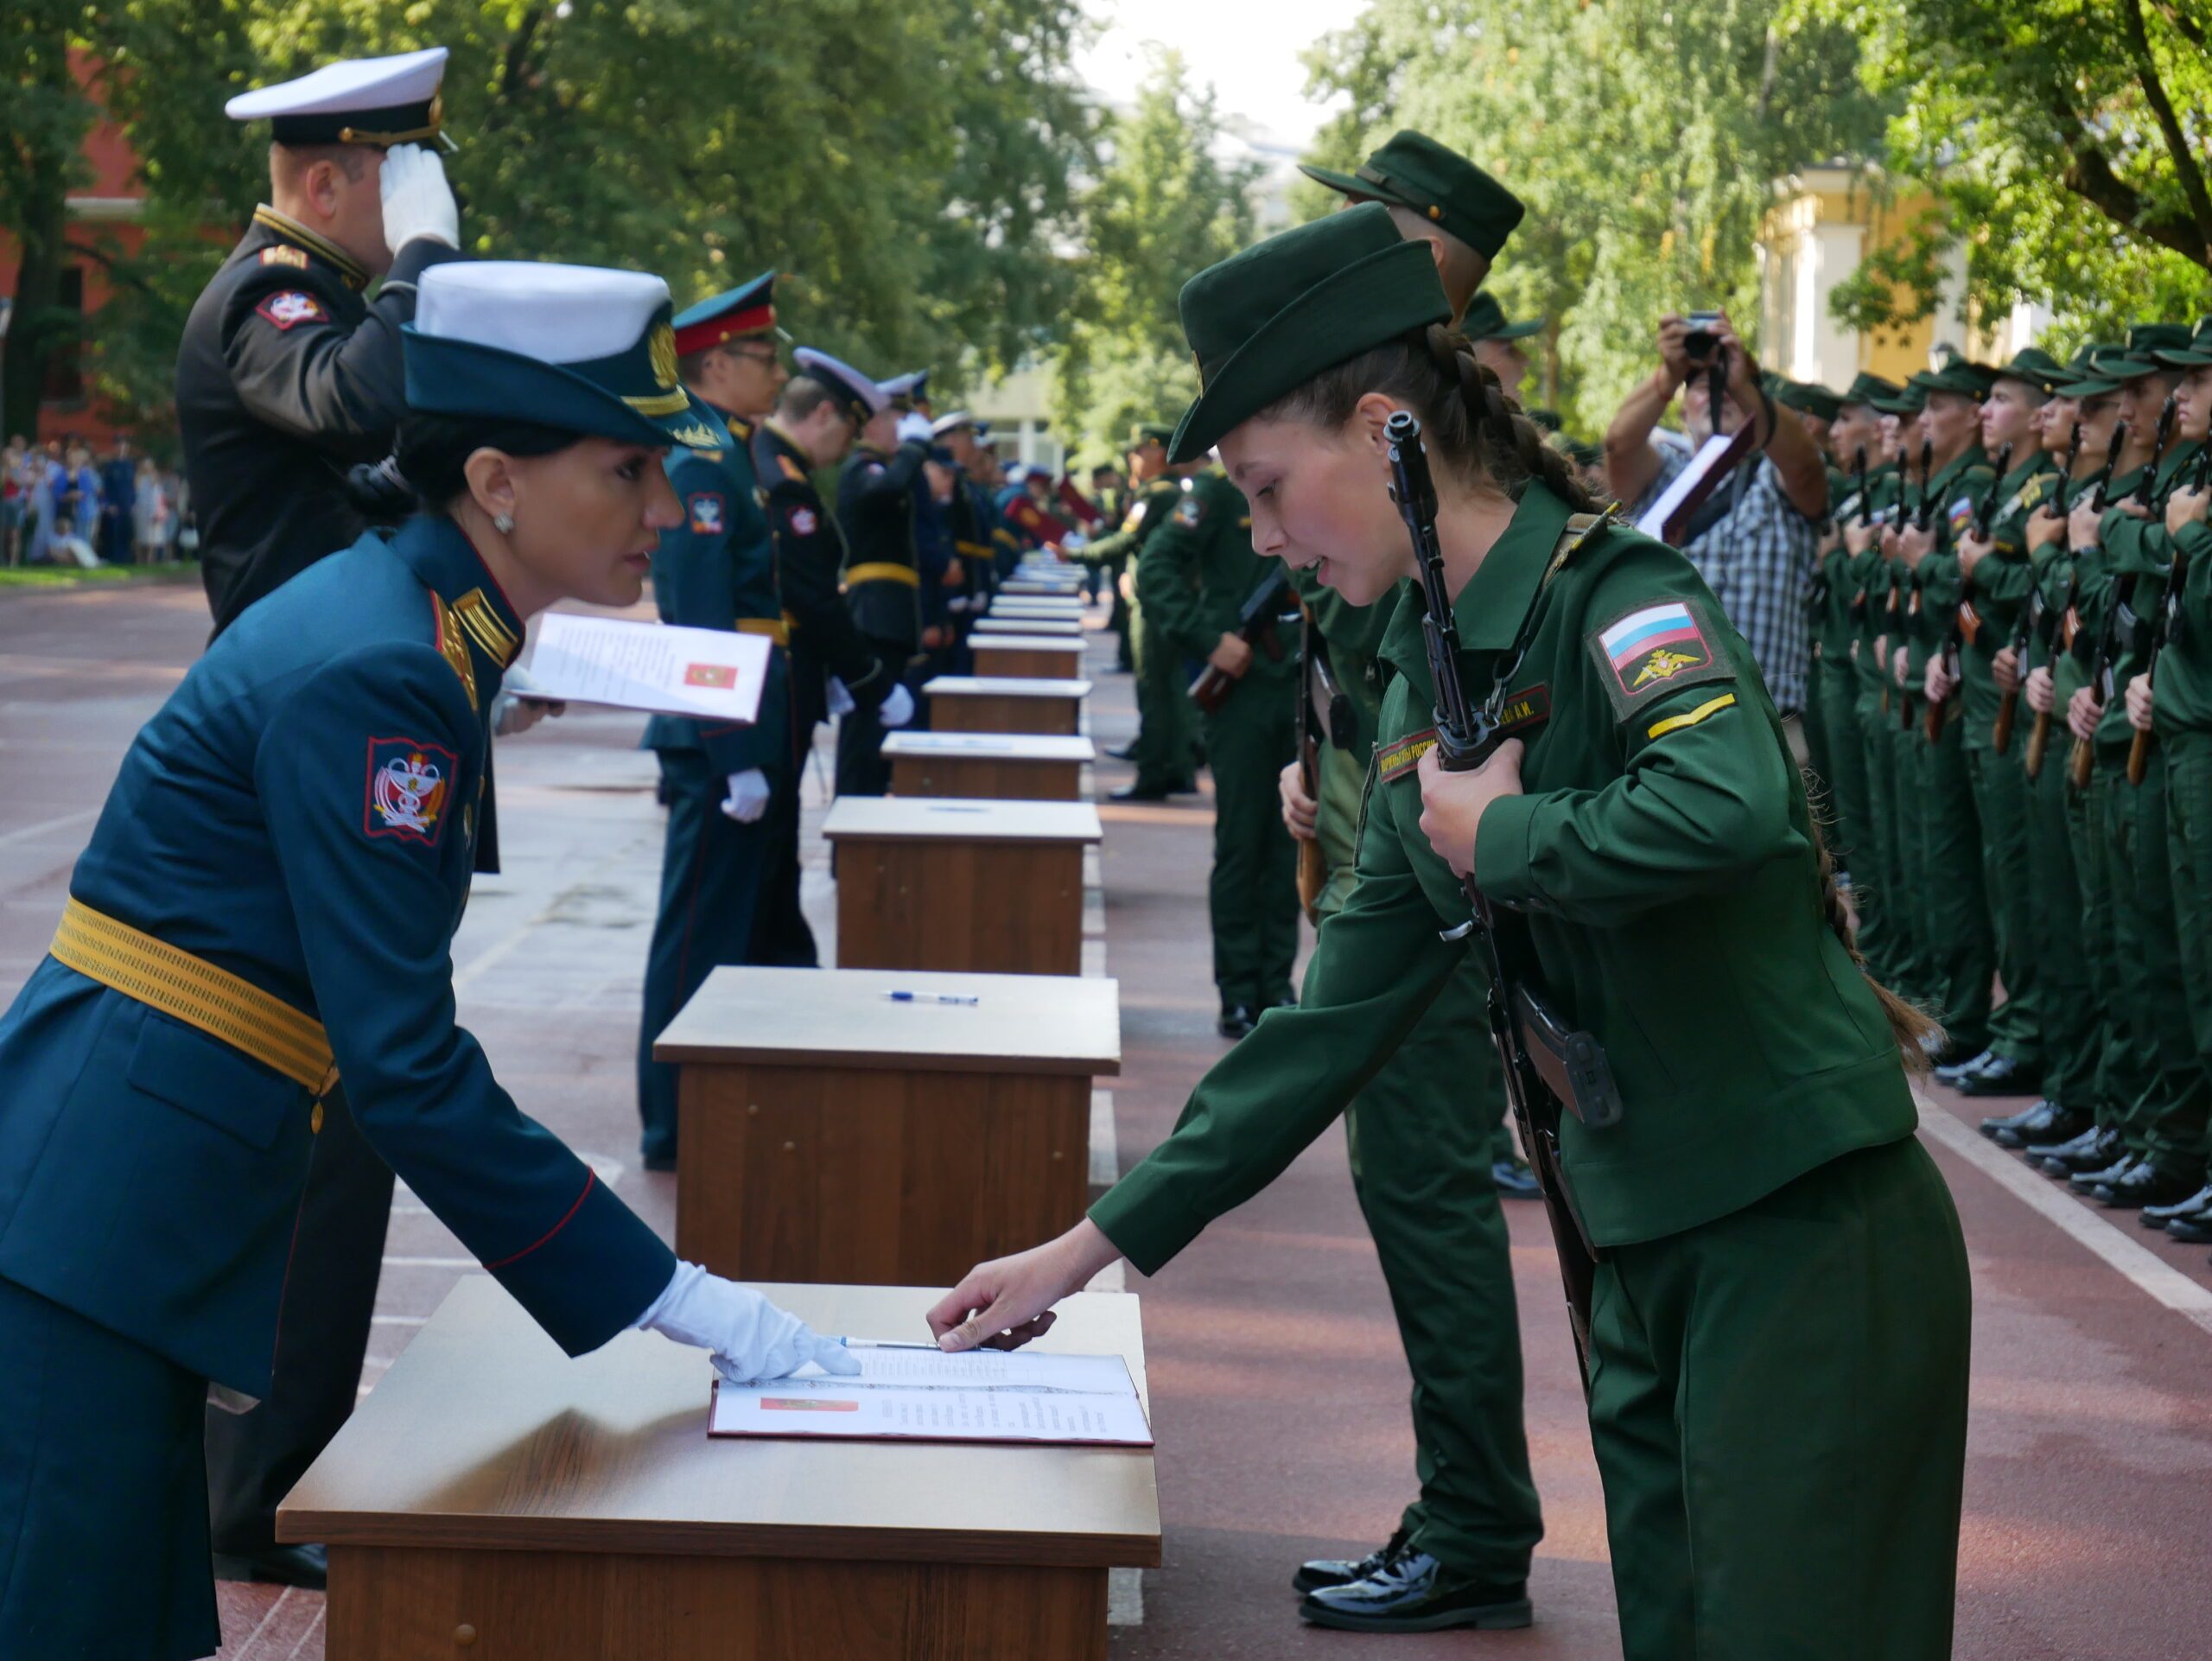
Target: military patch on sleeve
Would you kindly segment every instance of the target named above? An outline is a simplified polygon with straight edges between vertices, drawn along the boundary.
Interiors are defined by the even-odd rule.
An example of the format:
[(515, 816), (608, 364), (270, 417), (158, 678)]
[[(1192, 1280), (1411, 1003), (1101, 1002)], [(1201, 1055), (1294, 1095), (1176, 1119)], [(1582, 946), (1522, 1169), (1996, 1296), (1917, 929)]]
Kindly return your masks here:
[(283, 331), (302, 323), (327, 321), (327, 313), (319, 301), (310, 295), (297, 290), (287, 290), (267, 296), (256, 309), (257, 314)]
[(1379, 747), (1376, 755), (1378, 783), (1388, 785), (1411, 773), (1417, 767), (1421, 759), (1436, 742), (1436, 729), (1432, 727)]
[(1204, 516), (1205, 508), (1202, 500), (1193, 493), (1184, 497), (1178, 505), (1173, 516), (1174, 523), (1186, 529), (1194, 529), (1199, 525)]
[(1677, 599), (1643, 603), (1591, 633), (1586, 639), (1618, 713), (1624, 718), (1656, 694), (1672, 687), (1733, 678), (1734, 670), (1713, 644), (1713, 633), (1697, 601)]
[(262, 265), (281, 264), (304, 270), (309, 265), (308, 258), (305, 251), (296, 246), (278, 244), (266, 247), (260, 252), (259, 262)]
[(1972, 495), (1961, 495), (1948, 509), (1948, 517), (1951, 531), (1955, 535), (1963, 531), (1972, 520), (1974, 509)]
[(813, 509), (803, 505), (791, 506), (786, 515), (786, 523), (793, 534), (803, 537), (813, 536), (818, 526), (818, 519)]
[(1647, 732), (1647, 740), (1656, 740), (1672, 732), (1695, 727), (1723, 710), (1736, 706), (1737, 699), (1733, 692), (1718, 695), (1682, 713), (1663, 718), (1651, 724)]
[[(1498, 730), (1501, 736), (1519, 735), (1547, 721), (1551, 712), (1548, 683), (1537, 683), (1509, 694), (1503, 701)], [(1417, 767), (1421, 759), (1436, 743), (1436, 729), (1432, 727), (1376, 748), (1377, 782), (1387, 785), (1412, 773)]]
[(1142, 524), (1148, 504), (1141, 500), (1131, 506), (1120, 527), (1121, 531), (1125, 533), (1135, 531)]
[(366, 837), (411, 842), (435, 848), (441, 843), (457, 765), (455, 754), (444, 747), (406, 737), (373, 737), (368, 740), (364, 828)]
[(719, 493), (697, 493), (686, 497), (686, 504), (691, 530), (695, 534), (713, 535), (721, 533), (724, 528), (724, 500)]

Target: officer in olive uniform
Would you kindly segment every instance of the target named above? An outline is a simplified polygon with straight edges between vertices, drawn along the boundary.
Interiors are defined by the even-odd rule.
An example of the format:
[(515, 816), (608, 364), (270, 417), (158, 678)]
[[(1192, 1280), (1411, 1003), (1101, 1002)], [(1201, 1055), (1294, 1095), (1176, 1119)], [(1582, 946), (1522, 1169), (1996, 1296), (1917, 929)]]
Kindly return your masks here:
[(1129, 633), (1133, 641), (1138, 730), (1131, 742), (1116, 754), (1136, 764), (1135, 779), (1110, 793), (1115, 800), (1157, 801), (1194, 790), (1191, 707), (1186, 697), (1181, 653), (1163, 637), (1157, 618), (1148, 620), (1135, 577), (1146, 542), (1164, 526), (1188, 489), (1188, 474), (1167, 468), (1166, 446), (1173, 427), (1141, 423), (1132, 430), (1128, 455), (1130, 479), (1136, 493), (1117, 529), (1096, 539), (1084, 551), (1084, 559), (1122, 563), (1129, 573)]
[(643, 1162), (651, 1170), (674, 1170), (677, 1141), (677, 1068), (652, 1058), (652, 1044), (715, 965), (747, 962), (772, 834), (765, 817), (776, 796), (796, 796), (785, 649), (789, 637), (777, 584), (774, 551), (747, 444), (781, 384), (771, 272), (690, 309), (673, 321), (679, 376), (692, 398), (717, 410), (733, 439), (729, 449), (672, 451), (666, 469), (683, 510), (681, 523), (662, 532), (653, 558), (653, 596), (664, 623), (759, 634), (771, 641), (768, 676), (754, 723), (743, 726), (660, 714), (650, 718), (642, 742), (658, 753), (668, 813), (658, 913), (647, 958), (638, 1063)]
[[(1277, 808), (1276, 777), (1294, 754), (1294, 638), (1271, 619), (1254, 645), (1238, 633), (1240, 612), (1269, 570), (1253, 550), (1243, 496), (1216, 467), (1198, 472), (1160, 527), (1147, 536), (1139, 557), (1136, 584), (1141, 604), (1168, 646), (1181, 657), (1211, 665), (1232, 680), (1218, 708), (1201, 717), (1216, 792), (1213, 862), (1209, 888), (1215, 979), (1220, 1001), (1219, 1030), (1224, 1037), (1243, 1037), (1267, 1009), (1293, 1002), (1289, 977), (1297, 948), (1296, 851)], [(1286, 591), (1276, 612), (1295, 607)]]
[[(72, 881), (54, 943), (0, 1021), (0, 1655), (185, 1660), (219, 1647), (199, 1447), (205, 1401), (267, 1396), (296, 1336), (280, 1319), (313, 1144), (331, 1130), (327, 1092), (340, 1075), (362, 1135), (563, 1350), (580, 1354), (636, 1326), (714, 1350), (724, 1377), (773, 1377), (808, 1362), (852, 1371), (850, 1359), (752, 1292), (679, 1262), (581, 1158), (518, 1109), (454, 1014), (451, 946), (469, 888), (492, 704), (524, 637), (511, 589), (622, 606), (641, 586), (619, 550), (588, 547), (505, 458), (526, 445), (545, 469), (591, 469), (594, 491), (613, 491), (630, 546), (676, 519), (659, 455), (675, 442), (727, 448), (719, 423), (676, 383), (666, 285), (637, 272), (467, 262), (429, 272), (406, 345), (405, 471), (441, 507), (314, 563), (219, 638), (135, 740)], [(585, 435), (631, 448), (617, 484)]]
[[(398, 329), (413, 317), (417, 279), (432, 264), (458, 258), (458, 213), (433, 144), (440, 131), (437, 96), (448, 52), (438, 47), (395, 57), (334, 63), (302, 79), (233, 97), (226, 111), (238, 121), (272, 121), (271, 196), (192, 309), (181, 338), (175, 399), (184, 465), (200, 531), (203, 582), (219, 634), (246, 608), (316, 559), (350, 544), (366, 525), (344, 488), (347, 466), (384, 459), (404, 403)], [(362, 294), (374, 277), (383, 278), (373, 303)]]
[[(1460, 647), (1457, 668), (1475, 703), (1497, 691), (1511, 735), (1479, 772), (1442, 775), (1429, 745), (1436, 702), (1418, 603), (1400, 605), (1382, 647), (1390, 673), (1352, 897), (1320, 932), (1305, 1003), (1271, 1013), (1200, 1082), (1175, 1131), (1058, 1241), (975, 1270), (928, 1317), (956, 1348), (1029, 1323), (1118, 1254), (1154, 1274), (1213, 1219), (1264, 1187), (1323, 1130), (1448, 983), (1469, 946), (1464, 872), (1529, 942), (1561, 1016), (1605, 1047), (1622, 1111), (1602, 1130), (1565, 1118), (1560, 1148), (1573, 1216), (1598, 1251), (1587, 1378), (1626, 1661), (1676, 1661), (1690, 1653), (1931, 1661), (1949, 1656), (1967, 1410), (1968, 1277), (1955, 1212), (1925, 1151), (1899, 1053), (1926, 1025), (1859, 973), (1800, 776), (1750, 651), (1680, 554), (1590, 513), (1568, 467), (1484, 387), (1458, 427), (1472, 454), (1431, 453)], [(1446, 306), (1432, 270), (1370, 207), (1287, 231), (1192, 280), (1181, 307), (1206, 388), (1178, 436), (1184, 455), (1218, 440), (1236, 460), (1248, 419), (1358, 353), (1396, 342), (1440, 445), (1464, 378), (1437, 359)], [(1286, 499), (1255, 502), (1262, 546), (1389, 580), (1410, 566), (1378, 449), (1357, 555), (1297, 542), (1296, 481), (1339, 433), (1274, 446), (1251, 480)], [(1464, 1581), (1432, 1609), (1433, 1625), (1526, 1625), (1523, 1585)], [(1737, 983), (1765, 989), (1757, 1000), (1713, 995)]]
[[(844, 585), (854, 621), (873, 652), (905, 684), (925, 659), (924, 577), (917, 541), (913, 492), (929, 453), (931, 424), (926, 415), (895, 408), (887, 392), (838, 474), (836, 519), (845, 548)], [(889, 769), (880, 754), (886, 727), (874, 709), (859, 707), (840, 720), (836, 781), (838, 795), (881, 796), (889, 786)]]
[[(353, 544), (368, 526), (346, 486), (347, 466), (385, 458), (404, 404), (400, 330), (415, 315), (417, 279), (457, 254), (458, 213), (432, 143), (440, 130), (437, 95), (447, 52), (435, 48), (394, 57), (330, 64), (300, 80), (240, 94), (226, 106), (233, 119), (271, 122), (271, 198), (191, 310), (180, 344), (175, 391), (184, 464), (200, 530), (203, 579), (219, 638), (252, 604), (317, 561)], [(209, 1413), (206, 1439), (214, 1546), (224, 1576), (321, 1585), (322, 1549), (276, 1543), (275, 1508), (352, 1412), (370, 1329), (391, 1204), (392, 1174), (356, 1132), (342, 1093), (330, 1098), (299, 1222), (301, 1245), (286, 1291), (289, 1342), (264, 1403), (248, 1414)], [(488, 795), (478, 847), (480, 864), (497, 869)], [(373, 304), (362, 293), (378, 274), (385, 277)]]

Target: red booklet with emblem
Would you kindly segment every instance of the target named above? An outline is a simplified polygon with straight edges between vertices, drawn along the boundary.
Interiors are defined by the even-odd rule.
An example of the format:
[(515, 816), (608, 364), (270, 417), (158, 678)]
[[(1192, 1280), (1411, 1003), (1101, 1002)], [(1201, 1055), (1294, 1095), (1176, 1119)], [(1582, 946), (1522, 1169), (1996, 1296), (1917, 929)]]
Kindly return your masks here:
[(555, 701), (594, 703), (743, 725), (755, 722), (771, 660), (770, 636), (555, 612), (543, 617), (527, 671), (533, 684), (524, 696)]

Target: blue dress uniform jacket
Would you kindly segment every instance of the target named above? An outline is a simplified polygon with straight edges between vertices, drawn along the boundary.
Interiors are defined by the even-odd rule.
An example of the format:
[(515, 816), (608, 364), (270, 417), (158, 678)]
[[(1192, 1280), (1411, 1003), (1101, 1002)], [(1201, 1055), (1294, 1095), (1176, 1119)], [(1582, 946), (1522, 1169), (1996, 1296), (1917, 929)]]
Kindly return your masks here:
[(815, 490), (806, 456), (771, 420), (755, 429), (750, 448), (774, 548), (778, 582), (784, 606), (791, 617), (791, 689), (796, 748), (803, 754), (817, 726), (827, 719), (824, 679), (834, 675), (863, 706), (881, 702), (896, 678), (897, 665), (884, 666), (855, 621), (838, 584), (845, 546), (837, 527)]
[(761, 509), (748, 443), (751, 426), (724, 413), (738, 447), (728, 451), (673, 450), (665, 467), (684, 512), (683, 523), (661, 533), (652, 561), (653, 595), (662, 621), (673, 625), (771, 634), (777, 641), (758, 716), (750, 726), (701, 722), (692, 717), (656, 714), (647, 722), (643, 744), (659, 752), (700, 752), (718, 779), (752, 769), (787, 770), (791, 760), (785, 623), (770, 529)]
[[(239, 977), (322, 1022), (356, 1120), (369, 1142), (568, 1352), (588, 1352), (633, 1321), (673, 1276), (673, 1254), (569, 1149), (518, 1111), (455, 1015), (449, 951), (470, 885), (475, 799), (489, 750), (486, 716), (522, 627), (461, 533), (444, 518), (423, 518), (317, 563), (221, 635), (134, 741), (71, 884), (72, 899)], [(268, 1392), (281, 1291), (316, 1117), (312, 1091), (242, 1052), (48, 958), (0, 1020), (0, 1276), (132, 1340), (192, 1373), (256, 1396)]]

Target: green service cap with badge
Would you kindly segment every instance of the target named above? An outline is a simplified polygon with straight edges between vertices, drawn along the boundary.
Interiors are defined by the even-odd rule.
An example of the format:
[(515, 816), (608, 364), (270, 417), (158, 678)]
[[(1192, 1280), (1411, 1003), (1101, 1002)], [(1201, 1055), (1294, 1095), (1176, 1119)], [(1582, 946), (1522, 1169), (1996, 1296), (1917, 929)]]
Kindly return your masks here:
[(730, 448), (729, 434), (710, 408), (693, 398), (679, 382), (671, 296), (663, 279), (645, 273), (547, 263), (458, 261), (431, 266), (421, 277), (414, 320), (402, 328), (406, 402), (414, 411), (519, 421), (655, 447)]
[(1907, 390), (1916, 389), (1924, 396), (1933, 393), (1948, 393), (1967, 398), (1978, 402), (1986, 398), (1999, 373), (1994, 367), (1953, 356), (1938, 369), (1920, 372), (1910, 378)]
[(2124, 355), (2117, 360), (2107, 360), (2101, 366), (2103, 378), (2122, 382), (2169, 371), (2172, 366), (2164, 361), (2159, 353), (2188, 348), (2191, 335), (2191, 326), (2177, 323), (2151, 322), (2137, 324), (2130, 327)]
[(2048, 353), (2031, 346), (2021, 350), (1997, 372), (1999, 378), (2023, 382), (2048, 395), (2063, 381), (2069, 378), (2068, 371)]
[(1488, 258), (1494, 258), (1525, 213), (1524, 205), (1498, 181), (1465, 157), (1418, 131), (1402, 129), (1350, 175), (1304, 163), (1300, 169), (1322, 184), (1355, 198), (1366, 198), (1411, 209)]
[(1818, 384), (1804, 383), (1777, 377), (1777, 383), (1770, 390), (1776, 401), (1789, 408), (1812, 416), (1818, 420), (1833, 422), (1839, 414), (1845, 401), (1841, 396)]
[(2108, 372), (2127, 360), (2127, 347), (2115, 343), (2091, 343), (2081, 349), (2068, 367), (2068, 379), (2055, 389), (2056, 395), (2079, 399), (2108, 395), (2118, 391), (2122, 380)]
[(1499, 302), (1486, 292), (1478, 292), (1469, 303), (1461, 331), (1469, 340), (1510, 340), (1525, 338), (1543, 328), (1545, 321), (1542, 317), (1520, 321), (1509, 321)]
[(1893, 400), (1900, 396), (1901, 389), (1885, 379), (1862, 371), (1856, 376), (1842, 396), (1841, 403), (1845, 405), (1860, 405), (1881, 410), (1885, 400)]
[(1234, 428), (1323, 372), (1376, 346), (1450, 319), (1450, 311), (1427, 245), (1402, 238), (1387, 209), (1369, 202), (1279, 233), (1196, 275), (1180, 290), (1182, 328), (1197, 359), (1201, 391), (1177, 428), (1170, 459), (1181, 463), (1202, 455)]
[(2157, 348), (2155, 353), (2160, 362), (2170, 367), (2187, 370), (2212, 364), (2212, 315), (2199, 319), (2190, 329), (2188, 340), (2180, 346)]

